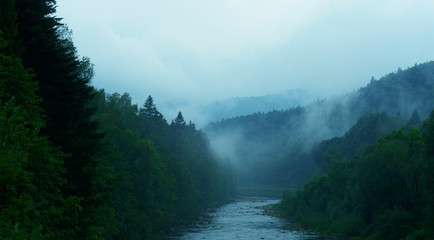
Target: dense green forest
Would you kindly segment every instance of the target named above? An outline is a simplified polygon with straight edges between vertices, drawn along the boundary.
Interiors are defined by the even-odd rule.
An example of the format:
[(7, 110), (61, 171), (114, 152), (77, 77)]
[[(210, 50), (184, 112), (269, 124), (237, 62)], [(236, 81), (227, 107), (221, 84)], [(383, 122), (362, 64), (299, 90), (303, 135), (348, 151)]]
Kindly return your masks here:
[(347, 238), (358, 239), (434, 239), (434, 217), (434, 111), (434, 62), (418, 64), (405, 70), (400, 69), (377, 80), (373, 78), (367, 86), (348, 94), (285, 110), (254, 114), (226, 119), (208, 125), (204, 131), (197, 129), (194, 123), (185, 121), (181, 111), (169, 123), (159, 111), (153, 98), (144, 92), (143, 105), (134, 104), (129, 94), (109, 93), (90, 85), (94, 74), (93, 66), (89, 58), (79, 56), (72, 40), (71, 32), (56, 15), (56, 0), (0, 0), (0, 239), (158, 239), (176, 226), (189, 223), (207, 207), (223, 203), (235, 194), (234, 181), (240, 186), (301, 187), (296, 191), (287, 191), (280, 206), (284, 214), (305, 226)]
[[(348, 94), (327, 99), (315, 101), (305, 106), (296, 107), (286, 110), (257, 113), (218, 121), (210, 124), (204, 128), (210, 139), (213, 147), (224, 157), (233, 163), (236, 169), (239, 185), (292, 186), (301, 186), (314, 175), (322, 171), (324, 163), (328, 161), (320, 151), (326, 151), (326, 155), (335, 154), (333, 149), (337, 143), (332, 138), (342, 136), (356, 124), (360, 125), (364, 121), (361, 117), (382, 112), (395, 119), (388, 120), (384, 117), (378, 116), (376, 121), (377, 127), (365, 130), (368, 135), (370, 131), (375, 130), (372, 136), (364, 136), (360, 139), (351, 138), (355, 141), (363, 141), (364, 145), (373, 144), (378, 138), (406, 124), (416, 117), (420, 120), (426, 119), (434, 107), (434, 62), (428, 62), (423, 64), (418, 64), (405, 70), (400, 69), (377, 80), (373, 78), (367, 86)], [(347, 157), (355, 149), (344, 149), (343, 152), (335, 152)], [(357, 155), (364, 149), (361, 145)]]
[(113, 215), (113, 219), (104, 219), (104, 223), (111, 232), (106, 232), (107, 238), (124, 239), (142, 239), (150, 236), (154, 233), (163, 232), (178, 224), (186, 223), (193, 217), (198, 215), (199, 211), (213, 204), (222, 203), (234, 194), (232, 187), (232, 177), (228, 168), (219, 164), (211, 152), (205, 134), (196, 129), (194, 124), (185, 122), (181, 112), (169, 125), (157, 110), (152, 97), (148, 97), (143, 107), (132, 104), (128, 94), (108, 94), (101, 90), (96, 93), (93, 101), (97, 107), (97, 113), (93, 116), (101, 123), (100, 131), (106, 134), (102, 141), (103, 149), (99, 156), (110, 165), (103, 166), (103, 170), (110, 173), (108, 179), (110, 190), (107, 203)]
[(406, 239), (410, 240), (419, 239), (434, 239), (434, 218), (433, 214), (434, 192), (434, 151), (434, 111), (428, 119), (419, 128), (411, 128), (407, 130), (398, 130), (378, 140), (377, 144), (365, 149), (365, 153), (360, 157), (351, 158), (333, 159), (333, 163), (328, 165), (326, 173), (312, 179), (301, 189), (294, 192), (289, 191), (285, 193), (280, 207), (285, 215), (305, 226), (350, 239)]
[(142, 107), (132, 104), (128, 94), (109, 94), (93, 88), (90, 83), (94, 73), (93, 66), (87, 57), (79, 57), (72, 41), (71, 32), (56, 15), (56, 0), (0, 0), (0, 239), (156, 239), (175, 225), (187, 222), (210, 204), (218, 204), (230, 197), (233, 192), (231, 181), (232, 177), (228, 168), (219, 164), (211, 150), (206, 136), (191, 123), (186, 123), (181, 113), (169, 124), (158, 111), (151, 96), (147, 98)]

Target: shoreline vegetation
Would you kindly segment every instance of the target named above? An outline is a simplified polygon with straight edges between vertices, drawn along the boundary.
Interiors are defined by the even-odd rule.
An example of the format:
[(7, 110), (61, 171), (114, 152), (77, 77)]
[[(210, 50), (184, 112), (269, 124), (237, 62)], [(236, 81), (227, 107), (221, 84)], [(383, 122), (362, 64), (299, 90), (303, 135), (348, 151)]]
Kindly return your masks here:
[(370, 240), (377, 239), (388, 240), (403, 239), (407, 240), (426, 239), (434, 239), (434, 218), (433, 214), (434, 184), (434, 110), (428, 119), (417, 127), (406, 130), (397, 130), (382, 138), (359, 158), (355, 158), (343, 161), (332, 161), (325, 173), (313, 178), (301, 189), (284, 193), (279, 209), (281, 215), (294, 221), (301, 226), (321, 232), (348, 239), (359, 240), (363, 239)]
[(181, 112), (171, 121), (167, 121), (158, 110), (150, 95), (141, 107), (133, 103), (129, 94), (107, 93), (90, 85), (95, 71), (89, 58), (79, 56), (72, 40), (71, 30), (56, 15), (56, 0), (2, 0), (0, 10), (0, 201), (0, 239), (21, 239), (34, 240), (57, 239), (159, 239), (162, 233), (174, 226), (192, 221), (204, 208), (223, 202), (234, 194), (232, 174), (229, 167), (219, 161), (211, 149), (206, 135), (191, 122), (186, 122)]
[(316, 231), (308, 226), (303, 226), (298, 223), (292, 219), (287, 217), (282, 210), (282, 204), (280, 201), (279, 203), (271, 204), (263, 206), (259, 206), (258, 208), (262, 209), (264, 215), (265, 215), (282, 219), (285, 219), (287, 222), (285, 229), (289, 229), (289, 230), (301, 232), (310, 233), (313, 235), (316, 235), (323, 236), (328, 239), (340, 239), (335, 236), (330, 235), (326, 233), (320, 231)]
[[(2, 0), (0, 14), (0, 239), (26, 239), (30, 240), (53, 239), (159, 239), (176, 226), (204, 220), (205, 209), (222, 205), (236, 195), (235, 183), (246, 186), (239, 189), (239, 195), (279, 197), (284, 188), (297, 188), (307, 182), (303, 188), (284, 192), (281, 204), (263, 207), (264, 213), (291, 219), (301, 227), (354, 240), (407, 240), (434, 239), (434, 111), (429, 114), (434, 105), (434, 61), (425, 63), (389, 74), (379, 80), (373, 78), (367, 86), (340, 98), (316, 101), (308, 106), (224, 119), (211, 124), (203, 131), (192, 122), (186, 122), (181, 111), (171, 120), (164, 119), (150, 95), (142, 105), (133, 104), (129, 94), (108, 93), (103, 89), (97, 89), (91, 84), (95, 71), (89, 58), (80, 56), (72, 40), (72, 32), (56, 14), (56, 0)], [(239, 162), (235, 166), (220, 158), (209, 142), (214, 135), (229, 144)]]

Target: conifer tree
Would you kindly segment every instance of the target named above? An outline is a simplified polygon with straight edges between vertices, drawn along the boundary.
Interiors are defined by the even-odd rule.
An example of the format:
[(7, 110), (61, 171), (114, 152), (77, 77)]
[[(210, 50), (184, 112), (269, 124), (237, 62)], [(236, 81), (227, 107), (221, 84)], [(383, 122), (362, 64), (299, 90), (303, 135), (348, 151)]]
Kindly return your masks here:
[(41, 99), (34, 94), (37, 88), (36, 83), (31, 81), (32, 76), (22, 65), (19, 59), (5, 55), (10, 50), (4, 47), (8, 45), (1, 37), (0, 30), (0, 140), (1, 144), (0, 150), (0, 239), (74, 239), (78, 237), (71, 228), (77, 221), (76, 214), (80, 209), (79, 199), (75, 197), (69, 197), (65, 202), (60, 190), (65, 181), (60, 175), (64, 170), (62, 160), (64, 156), (59, 150), (51, 147), (45, 137), (40, 136), (40, 130), (44, 125), (41, 115), (42, 110), (38, 105)]
[(42, 99), (41, 105), (45, 112), (46, 120), (46, 126), (41, 129), (41, 133), (48, 136), (50, 142), (55, 146), (60, 148), (67, 156), (64, 160), (66, 184), (62, 188), (62, 192), (65, 197), (76, 196), (83, 199), (82, 204), (83, 209), (77, 229), (80, 238), (84, 238), (98, 227), (97, 215), (96, 211), (102, 203), (101, 194), (97, 192), (96, 186), (100, 177), (96, 175), (96, 170), (100, 162), (95, 156), (98, 151), (98, 143), (101, 135), (96, 133), (97, 123), (90, 118), (95, 110), (87, 105), (92, 97), (93, 89), (89, 84), (90, 80), (87, 73), (92, 72), (91, 67), (85, 59), (80, 61), (70, 38), (65, 33), (65, 29), (59, 19), (55, 17), (56, 0), (16, 0), (15, 9), (17, 13), (18, 29), (17, 39), (21, 42), (25, 49), (21, 56), (25, 67), (32, 68), (35, 74), (34, 80), (39, 86), (38, 94)]
[(180, 111), (177, 116), (175, 120), (172, 121), (172, 124), (176, 126), (185, 126), (186, 124), (186, 123), (182, 114), (181, 111)]
[(155, 104), (154, 103), (152, 96), (149, 95), (143, 106), (145, 108), (140, 109), (140, 112), (144, 114), (149, 118), (152, 119), (161, 119), (163, 118), (162, 114), (158, 111)]

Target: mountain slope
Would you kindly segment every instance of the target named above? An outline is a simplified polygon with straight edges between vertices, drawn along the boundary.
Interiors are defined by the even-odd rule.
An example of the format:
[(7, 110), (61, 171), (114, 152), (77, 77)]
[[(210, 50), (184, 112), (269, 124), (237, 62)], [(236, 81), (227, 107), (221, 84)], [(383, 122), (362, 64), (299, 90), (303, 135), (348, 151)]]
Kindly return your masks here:
[[(434, 107), (434, 62), (428, 62), (389, 74), (378, 80), (372, 79), (370, 83), (366, 86), (346, 95), (325, 100), (317, 101), (303, 107), (297, 107), (282, 111), (276, 111), (265, 113), (257, 113), (223, 120), (210, 124), (204, 129), (208, 135), (215, 150), (222, 156), (228, 158), (238, 170), (240, 184), (263, 184), (267, 175), (276, 175), (276, 179), (268, 182), (279, 182), (278, 174), (273, 173), (269, 166), (282, 164), (281, 158), (287, 167), (300, 160), (300, 156), (307, 155), (312, 147), (325, 140), (342, 135), (352, 127), (360, 117), (374, 113), (383, 112), (389, 115), (409, 119), (414, 111), (417, 111), (422, 119), (426, 118)], [(312, 166), (312, 162), (304, 161), (289, 169), (281, 168), (282, 174), (299, 176), (297, 180), (289, 179), (279, 184), (289, 184), (294, 181), (301, 183), (318, 170), (321, 166)]]

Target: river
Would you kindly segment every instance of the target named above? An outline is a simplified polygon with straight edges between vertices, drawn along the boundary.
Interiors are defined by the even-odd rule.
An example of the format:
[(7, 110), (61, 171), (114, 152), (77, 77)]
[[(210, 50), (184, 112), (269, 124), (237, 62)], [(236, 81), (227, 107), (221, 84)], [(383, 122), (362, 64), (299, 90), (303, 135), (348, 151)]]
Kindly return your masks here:
[(274, 240), (324, 240), (333, 239), (310, 232), (298, 229), (292, 224), (285, 220), (280, 218), (265, 215), (261, 207), (266, 205), (278, 203), (280, 200), (261, 198), (242, 198), (237, 200), (212, 211), (198, 223), (190, 227), (179, 230), (177, 234), (167, 239), (174, 240), (253, 240), (257, 239)]

